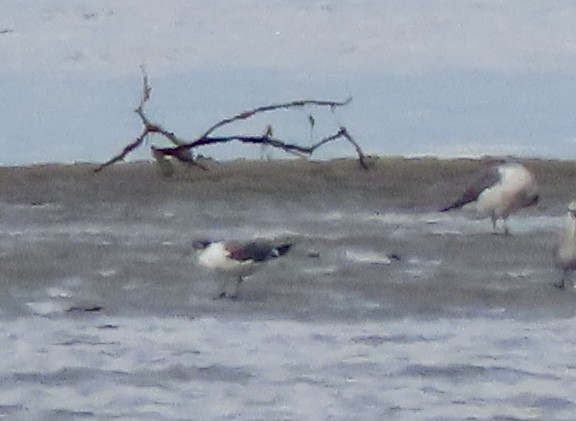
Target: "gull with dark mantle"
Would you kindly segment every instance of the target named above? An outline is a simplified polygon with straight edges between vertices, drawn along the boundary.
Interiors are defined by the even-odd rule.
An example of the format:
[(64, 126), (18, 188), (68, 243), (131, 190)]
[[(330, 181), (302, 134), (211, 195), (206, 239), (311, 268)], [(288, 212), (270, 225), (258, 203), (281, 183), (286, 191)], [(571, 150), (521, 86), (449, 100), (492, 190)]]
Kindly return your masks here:
[(498, 218), (503, 220), (505, 234), (509, 234), (507, 219), (510, 215), (523, 208), (534, 205), (539, 201), (538, 187), (534, 176), (524, 165), (517, 163), (504, 163), (491, 167), (480, 173), (477, 179), (463, 192), (461, 196), (448, 206), (444, 207), (439, 211), (443, 212), (464, 207), (473, 206), (480, 217), (490, 217), (493, 225), (493, 230), (496, 232)]
[(277, 258), (286, 254), (293, 245), (290, 243), (274, 244), (271, 242), (263, 240), (255, 240), (247, 242), (198, 240), (193, 242), (193, 249), (197, 251), (198, 264), (206, 268), (222, 273), (234, 275), (236, 279), (235, 287), (231, 293), (228, 292), (228, 286), (231, 280), (226, 280), (222, 286), (218, 296), (221, 298), (236, 298), (237, 296), (239, 287), (245, 277), (252, 275), (260, 266), (266, 262)]
[(570, 273), (576, 269), (576, 200), (573, 200), (568, 206), (568, 213), (565, 220), (565, 225), (560, 237), (559, 241), (554, 252), (555, 264), (558, 269), (562, 270), (562, 276), (559, 283), (555, 283), (554, 285), (559, 288), (565, 288), (568, 286), (573, 287), (573, 281), (569, 280)]

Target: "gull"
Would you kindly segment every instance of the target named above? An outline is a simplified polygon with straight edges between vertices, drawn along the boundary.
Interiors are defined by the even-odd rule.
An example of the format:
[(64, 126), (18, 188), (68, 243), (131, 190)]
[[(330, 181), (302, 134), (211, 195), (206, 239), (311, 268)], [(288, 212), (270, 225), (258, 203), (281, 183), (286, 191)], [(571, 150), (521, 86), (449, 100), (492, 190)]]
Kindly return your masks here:
[(518, 163), (504, 163), (488, 168), (479, 174), (476, 180), (463, 192), (461, 196), (448, 206), (444, 207), (439, 211), (443, 212), (468, 206), (474, 206), (479, 216), (491, 218), (494, 232), (496, 231), (498, 218), (503, 220), (505, 234), (509, 234), (507, 219), (511, 214), (525, 207), (533, 206), (539, 201), (538, 187), (534, 176), (526, 167)]
[(203, 267), (220, 272), (231, 274), (236, 276), (236, 282), (235, 287), (232, 293), (227, 292), (228, 280), (221, 287), (218, 297), (222, 298), (237, 298), (238, 289), (244, 278), (253, 274), (263, 263), (277, 258), (286, 254), (292, 246), (291, 242), (275, 245), (270, 242), (262, 240), (255, 240), (247, 242), (198, 240), (193, 242), (193, 249), (197, 251), (198, 263)]
[(570, 272), (576, 269), (576, 200), (574, 200), (568, 204), (568, 212), (565, 221), (565, 226), (562, 232), (559, 240), (554, 251), (555, 263), (556, 267), (562, 270), (562, 276), (559, 283), (554, 283), (555, 286), (562, 289), (568, 286), (573, 287), (573, 282), (568, 279)]

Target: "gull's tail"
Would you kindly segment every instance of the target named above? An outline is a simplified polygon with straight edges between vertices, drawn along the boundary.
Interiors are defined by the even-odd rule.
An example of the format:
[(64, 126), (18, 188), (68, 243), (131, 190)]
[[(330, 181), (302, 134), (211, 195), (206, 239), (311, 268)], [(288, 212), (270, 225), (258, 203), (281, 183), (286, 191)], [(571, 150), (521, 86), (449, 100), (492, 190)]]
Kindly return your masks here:
[(294, 245), (290, 243), (286, 243), (276, 247), (273, 250), (274, 255), (278, 256), (277, 257), (285, 255), (291, 248)]
[(458, 209), (465, 205), (466, 203), (460, 200), (458, 200), (447, 206), (443, 207), (438, 211), (441, 212), (446, 212), (454, 209)]

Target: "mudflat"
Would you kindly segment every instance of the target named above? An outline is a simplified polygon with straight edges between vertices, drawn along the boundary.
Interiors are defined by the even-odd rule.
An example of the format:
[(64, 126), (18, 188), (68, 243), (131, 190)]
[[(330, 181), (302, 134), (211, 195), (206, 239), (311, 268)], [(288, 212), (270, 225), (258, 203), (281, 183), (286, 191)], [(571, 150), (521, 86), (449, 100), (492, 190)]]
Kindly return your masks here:
[[(355, 159), (312, 162), (299, 160), (265, 161), (204, 162), (207, 168), (179, 167), (172, 178), (162, 178), (153, 162), (121, 163), (94, 174), (95, 164), (51, 165), (0, 168), (3, 235), (0, 274), (9, 293), (2, 297), (8, 315), (29, 311), (28, 302), (41, 299), (39, 291), (75, 288), (72, 301), (60, 300), (70, 307), (102, 308), (109, 313), (183, 314), (270, 315), (307, 319), (465, 316), (497, 311), (512, 317), (572, 316), (575, 300), (573, 291), (560, 291), (550, 285), (558, 278), (550, 257), (567, 203), (575, 197), (576, 168), (571, 161), (523, 160), (535, 174), (541, 189), (540, 204), (511, 217), (512, 236), (493, 235), (489, 220), (477, 221), (460, 211), (440, 214), (437, 210), (458, 195), (479, 170), (493, 162), (495, 158), (446, 160), (431, 158), (411, 159), (388, 157), (371, 159), (371, 169), (363, 170)], [(235, 305), (212, 299), (222, 276), (200, 271), (191, 254), (191, 243), (196, 237), (245, 238), (288, 238), (296, 244), (290, 255), (264, 269), (242, 285), (240, 296)]]
[[(402, 209), (433, 208), (457, 195), (479, 170), (494, 162), (500, 162), (501, 158), (465, 159), (408, 158), (396, 157), (370, 157), (370, 170), (364, 170), (354, 158), (319, 162), (302, 160), (256, 161), (242, 160), (221, 163), (213, 161), (202, 162), (208, 169), (180, 166), (173, 177), (165, 178), (160, 175), (155, 164), (147, 162), (121, 163), (94, 174), (95, 164), (83, 164), (64, 165), (52, 164), (23, 167), (0, 167), (0, 174), (3, 181), (0, 185), (0, 192), (3, 202), (36, 204), (58, 200), (72, 206), (78, 202), (108, 203), (132, 201), (136, 203), (158, 200), (203, 200), (207, 198), (224, 198), (232, 200), (239, 195), (254, 193), (277, 195), (278, 200), (301, 200), (311, 195), (318, 198), (310, 202), (312, 206), (320, 200), (333, 200), (340, 203), (343, 198), (353, 203), (366, 203)], [(534, 172), (542, 191), (542, 200), (535, 212), (560, 212), (565, 204), (575, 196), (576, 163), (569, 161), (525, 159), (520, 160)]]

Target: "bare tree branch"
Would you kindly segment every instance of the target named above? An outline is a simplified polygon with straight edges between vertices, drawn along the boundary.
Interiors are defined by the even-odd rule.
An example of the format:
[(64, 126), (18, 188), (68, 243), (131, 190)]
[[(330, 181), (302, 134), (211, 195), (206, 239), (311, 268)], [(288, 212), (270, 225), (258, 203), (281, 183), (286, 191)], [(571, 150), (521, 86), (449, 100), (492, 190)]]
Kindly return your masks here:
[(341, 102), (314, 100), (298, 100), (290, 102), (263, 106), (244, 111), (232, 117), (219, 121), (207, 130), (200, 138), (205, 138), (217, 129), (223, 126), (239, 120), (245, 120), (254, 116), (255, 114), (273, 111), (281, 109), (296, 108), (300, 108), (310, 106), (330, 107), (332, 109), (349, 104), (352, 101), (351, 97), (346, 100)]
[(98, 172), (102, 170), (111, 165), (121, 161), (130, 153), (139, 147), (144, 141), (149, 132), (146, 127), (141, 135), (134, 141), (126, 146), (119, 154), (113, 157), (109, 160), (97, 167), (94, 171)]
[[(141, 66), (143, 77), (143, 89), (140, 103), (134, 111), (140, 118), (144, 127), (143, 131), (138, 138), (123, 149), (119, 154), (97, 167), (94, 171), (98, 172), (115, 163), (123, 160), (130, 153), (139, 147), (146, 139), (148, 135), (157, 133), (163, 136), (177, 146), (181, 145), (182, 143), (175, 134), (167, 130), (156, 124), (150, 122), (144, 112), (144, 107), (147, 101), (149, 101), (151, 94), (151, 88), (148, 81), (148, 77), (143, 66)], [(198, 166), (203, 169), (207, 168), (195, 162), (189, 150), (182, 150), (177, 158), (183, 161)], [(153, 156), (159, 161), (162, 157), (154, 153), (154, 147), (152, 147)]]
[[(300, 156), (311, 156), (316, 149), (330, 142), (340, 139), (344, 139), (353, 145), (355, 149), (362, 167), (366, 169), (370, 166), (363, 152), (358, 143), (354, 140), (345, 127), (340, 127), (337, 132), (309, 146), (304, 146), (284, 141), (273, 137), (273, 130), (269, 125), (261, 136), (242, 135), (222, 136), (212, 136), (211, 134), (223, 126), (242, 120), (246, 120), (258, 114), (284, 109), (300, 108), (309, 106), (318, 107), (329, 107), (333, 110), (338, 107), (344, 106), (351, 103), (352, 97), (342, 102), (317, 100), (300, 100), (263, 106), (247, 110), (215, 123), (198, 138), (192, 141), (185, 141), (156, 123), (152, 123), (147, 117), (144, 111), (144, 106), (151, 98), (151, 89), (145, 69), (141, 67), (143, 78), (143, 88), (140, 102), (135, 111), (139, 117), (144, 127), (140, 135), (132, 142), (125, 146), (121, 152), (96, 168), (94, 172), (98, 172), (115, 163), (124, 160), (129, 154), (142, 145), (150, 134), (159, 134), (175, 146), (161, 148), (151, 145), (152, 156), (157, 160), (163, 174), (168, 176), (173, 173), (172, 164), (165, 158), (172, 157), (181, 162), (197, 166), (205, 170), (207, 169), (196, 161), (193, 153), (194, 149), (203, 146), (238, 141), (244, 143), (267, 145)], [(307, 118), (312, 129), (314, 125), (314, 117), (310, 114)]]
[(289, 152), (296, 152), (307, 155), (311, 155), (316, 149), (325, 144), (338, 139), (343, 138), (352, 143), (356, 150), (361, 164), (363, 168), (368, 169), (369, 164), (364, 154), (359, 146), (350, 135), (345, 127), (341, 127), (338, 132), (325, 138), (310, 146), (304, 146), (296, 144), (287, 143), (281, 140), (265, 136), (247, 136), (237, 135), (221, 137), (207, 137), (201, 138), (189, 143), (184, 143), (176, 147), (158, 148), (153, 149), (165, 155), (173, 156), (179, 159), (179, 155), (184, 150), (188, 150), (196, 147), (233, 141), (239, 141), (243, 143), (260, 144), (265, 144)]

